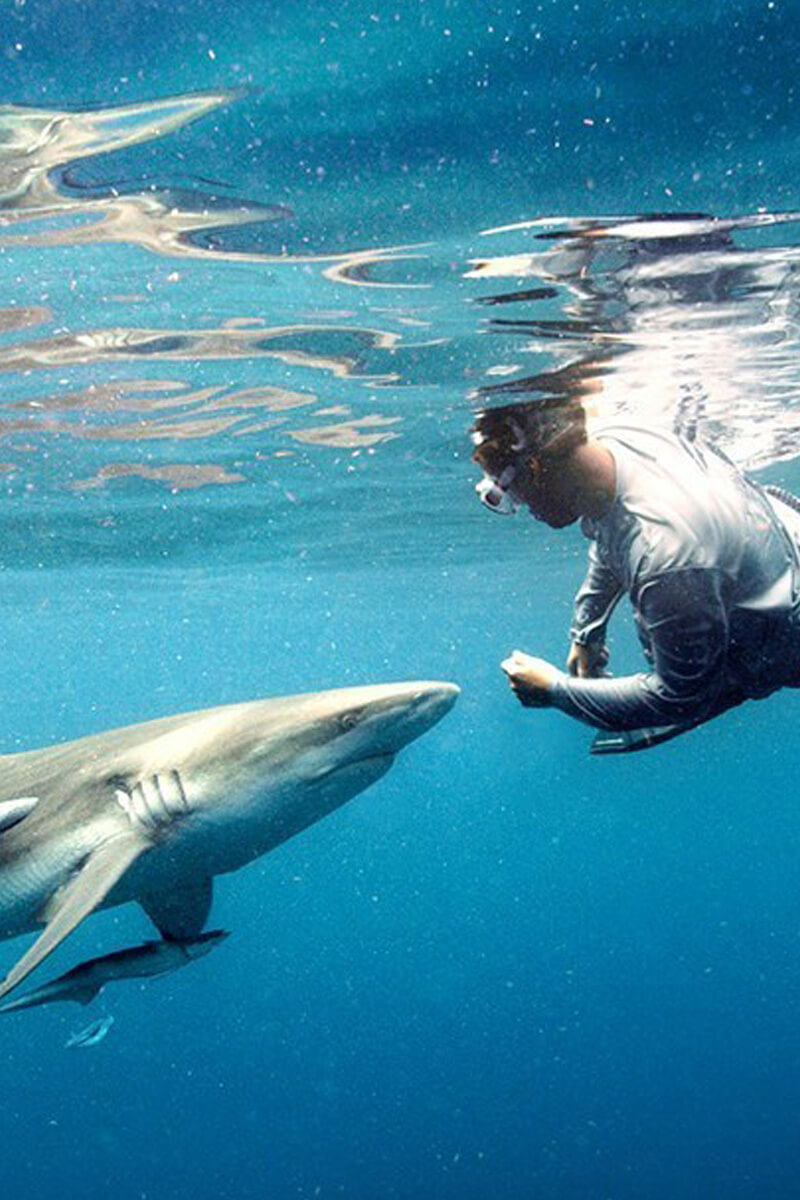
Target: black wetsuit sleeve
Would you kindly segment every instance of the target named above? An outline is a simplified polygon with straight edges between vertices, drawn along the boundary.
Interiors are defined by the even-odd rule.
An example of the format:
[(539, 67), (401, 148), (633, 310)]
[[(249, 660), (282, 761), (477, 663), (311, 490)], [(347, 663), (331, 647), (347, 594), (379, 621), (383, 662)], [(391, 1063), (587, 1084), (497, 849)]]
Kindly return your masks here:
[(594, 541), (589, 544), (589, 563), (586, 576), (575, 598), (570, 634), (571, 642), (581, 645), (604, 643), (607, 624), (614, 609), (625, 590), (614, 573), (602, 560)]
[(723, 693), (725, 688), (724, 673), (728, 642), (728, 620), (722, 594), (723, 582), (719, 573), (709, 569), (687, 569), (648, 579), (638, 592), (632, 591), (631, 598), (650, 639), (653, 665), (650, 672), (619, 678), (580, 679), (561, 674), (551, 690), (552, 704), (566, 713), (604, 730), (625, 730), (690, 721), (699, 723), (727, 707)]

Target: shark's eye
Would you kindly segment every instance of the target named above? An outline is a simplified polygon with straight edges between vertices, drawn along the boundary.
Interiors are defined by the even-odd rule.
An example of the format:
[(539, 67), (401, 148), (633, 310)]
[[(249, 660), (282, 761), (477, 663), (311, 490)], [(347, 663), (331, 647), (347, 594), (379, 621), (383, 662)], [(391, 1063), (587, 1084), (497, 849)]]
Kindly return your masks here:
[(350, 710), (339, 717), (338, 721), (340, 732), (345, 733), (355, 728), (360, 723), (362, 715), (361, 711), (357, 710)]

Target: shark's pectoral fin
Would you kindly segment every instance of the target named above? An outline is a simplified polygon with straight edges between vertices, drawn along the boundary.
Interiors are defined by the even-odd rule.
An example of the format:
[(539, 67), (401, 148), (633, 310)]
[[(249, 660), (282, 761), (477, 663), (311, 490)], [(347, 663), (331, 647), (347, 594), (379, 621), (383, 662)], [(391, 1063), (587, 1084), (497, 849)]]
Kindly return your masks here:
[(79, 872), (60, 893), (54, 911), (48, 913), (48, 924), (40, 936), (12, 969), (0, 986), (0, 998), (9, 993), (40, 964), (105, 897), (140, 854), (150, 848), (150, 842), (133, 831), (115, 837), (103, 844), (91, 854)]
[(204, 928), (210, 912), (213, 895), (213, 885), (212, 878), (201, 878), (174, 886), (172, 890), (148, 894), (140, 898), (141, 905), (164, 939), (176, 941), (197, 936)]

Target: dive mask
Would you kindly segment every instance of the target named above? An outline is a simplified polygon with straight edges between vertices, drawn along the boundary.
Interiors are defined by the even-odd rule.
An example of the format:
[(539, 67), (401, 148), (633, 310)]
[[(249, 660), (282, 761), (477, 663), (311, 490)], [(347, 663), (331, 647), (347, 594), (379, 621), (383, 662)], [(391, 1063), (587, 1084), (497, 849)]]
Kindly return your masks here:
[(501, 515), (514, 515), (520, 506), (519, 502), (514, 499), (507, 490), (518, 472), (515, 464), (508, 464), (497, 479), (489, 475), (485, 475), (476, 485), (476, 491), (481, 502), (492, 512)]

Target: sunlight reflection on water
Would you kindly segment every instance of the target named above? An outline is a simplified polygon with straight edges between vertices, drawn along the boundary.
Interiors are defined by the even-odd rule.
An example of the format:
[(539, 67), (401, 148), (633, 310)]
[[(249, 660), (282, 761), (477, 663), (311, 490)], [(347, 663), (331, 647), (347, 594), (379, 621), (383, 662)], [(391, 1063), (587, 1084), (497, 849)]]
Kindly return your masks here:
[[(12, 300), (0, 313), (2, 483), (9, 513), (22, 523), (33, 505), (42, 519), (75, 524), (69, 544), (106, 537), (108, 555), (126, 557), (124, 512), (133, 501), (157, 529), (171, 496), (195, 495), (190, 542), (236, 547), (235, 514), (261, 512), (270, 554), (328, 554), (331, 528), (345, 510), (353, 517), (338, 542), (360, 557), (394, 555), (393, 540), (404, 539), (417, 555), (470, 555), (473, 500), (468, 431), (474, 407), (572, 390), (583, 397), (595, 422), (630, 417), (703, 433), (751, 468), (796, 458), (800, 441), (797, 362), (799, 250), (786, 241), (797, 214), (762, 213), (725, 220), (702, 216), (544, 217), (471, 233), (455, 244), (369, 247), (339, 231), (347, 250), (290, 255), (280, 238), (292, 215), (286, 205), (232, 198), (202, 181), (225, 165), (222, 138), (217, 163), (184, 163), (184, 176), (88, 184), (74, 176), (75, 161), (151, 143), (247, 97), (216, 91), (109, 109), (68, 112), (5, 106), (0, 110), (0, 275)], [(224, 231), (272, 230), (248, 247)], [(171, 545), (181, 554), (178, 518)]]

